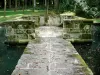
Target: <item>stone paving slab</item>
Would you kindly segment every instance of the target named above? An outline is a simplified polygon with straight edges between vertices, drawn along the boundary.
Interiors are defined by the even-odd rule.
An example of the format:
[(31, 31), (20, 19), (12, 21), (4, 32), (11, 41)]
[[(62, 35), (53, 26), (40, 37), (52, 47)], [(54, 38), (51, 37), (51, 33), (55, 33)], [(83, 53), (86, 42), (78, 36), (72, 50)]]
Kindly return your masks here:
[[(36, 43), (36, 42), (33, 41), (29, 42), (29, 43), (26, 48), (23, 54), (19, 60), (17, 65), (16, 65), (15, 69), (12, 74), (13, 75), (93, 75), (91, 71), (88, 67), (89, 66), (84, 65), (84, 63), (83, 59), (78, 59), (79, 55), (80, 56), (70, 42), (58, 37), (56, 37), (55, 38), (56, 33), (54, 28), (52, 29), (45, 27), (43, 27), (48, 29), (50, 30), (50, 34), (49, 37), (44, 37), (49, 31), (47, 33), (43, 31), (43, 32), (41, 31), (37, 33), (41, 34), (44, 33), (43, 35), (39, 35), (40, 37), (40, 41)], [(58, 32), (57, 35), (58, 36)], [(61, 35), (60, 33), (59, 35)], [(53, 34), (55, 35), (52, 35)]]

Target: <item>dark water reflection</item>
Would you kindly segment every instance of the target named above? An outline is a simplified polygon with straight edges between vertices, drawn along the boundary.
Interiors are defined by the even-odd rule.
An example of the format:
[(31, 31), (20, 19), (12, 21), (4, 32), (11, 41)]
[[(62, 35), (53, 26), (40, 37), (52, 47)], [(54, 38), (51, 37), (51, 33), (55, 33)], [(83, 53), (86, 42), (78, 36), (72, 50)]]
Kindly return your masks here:
[(85, 42), (83, 43), (72, 43), (78, 52), (80, 54), (87, 64), (91, 69), (93, 71), (94, 75), (99, 75), (100, 73), (100, 52), (98, 52), (99, 50), (94, 49), (96, 50), (92, 49), (93, 47), (91, 46), (93, 46), (92, 42)]
[(11, 46), (4, 44), (5, 39), (6, 41), (5, 33), (5, 29), (4, 28), (0, 28), (0, 75), (11, 75), (11, 74), (13, 71), (15, 67), (23, 52), (25, 48), (25, 44), (24, 46), (20, 46), (16, 45), (17, 46), (13, 46), (9, 45)]

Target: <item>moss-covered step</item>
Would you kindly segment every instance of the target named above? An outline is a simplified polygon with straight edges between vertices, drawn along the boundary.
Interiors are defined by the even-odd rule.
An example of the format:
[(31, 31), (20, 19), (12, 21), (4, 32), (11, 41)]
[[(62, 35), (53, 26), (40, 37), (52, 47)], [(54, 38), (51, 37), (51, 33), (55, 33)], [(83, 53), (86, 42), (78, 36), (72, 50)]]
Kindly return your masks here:
[(100, 23), (100, 19), (94, 19), (93, 23)]
[(14, 40), (9, 41), (5, 41), (5, 44), (12, 45), (23, 45), (28, 44), (29, 41), (33, 41), (31, 40), (25, 39), (27, 40), (23, 39), (25, 40), (16, 40), (12, 41)]

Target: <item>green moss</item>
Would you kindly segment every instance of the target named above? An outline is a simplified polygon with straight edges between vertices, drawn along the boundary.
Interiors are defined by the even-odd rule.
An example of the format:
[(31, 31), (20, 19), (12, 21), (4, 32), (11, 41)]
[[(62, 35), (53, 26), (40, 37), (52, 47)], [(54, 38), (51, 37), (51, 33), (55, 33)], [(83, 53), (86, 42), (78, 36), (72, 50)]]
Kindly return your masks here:
[(100, 23), (100, 19), (94, 19), (94, 23)]
[(79, 43), (88, 42), (92, 42), (92, 39), (68, 39), (68, 41), (70, 41), (72, 43)]
[(30, 52), (24, 52), (24, 54), (33, 54)]
[(79, 54), (74, 54), (72, 55), (80, 61), (80, 65), (84, 67), (82, 69), (85, 74), (86, 75), (93, 75), (92, 71), (90, 70), (88, 66)]
[(25, 48), (24, 51), (25, 52), (29, 49)]
[(18, 40), (19, 43), (25, 43), (31, 41), (27, 39), (24, 40)]
[(88, 67), (84, 60), (82, 58), (79, 54), (73, 54), (73, 56), (80, 60), (80, 61), (82, 64), (82, 66)]
[(27, 48), (24, 49), (24, 54), (33, 54), (31, 53), (30, 51), (29, 53)]
[(15, 39), (17, 40), (10, 39), (10, 41), (8, 38), (8, 42), (17, 43), (22, 44), (27, 43), (31, 40), (26, 39), (24, 40), (19, 40)]
[(40, 37), (37, 36), (36, 39), (32, 40), (33, 43), (40, 43), (41, 42)]

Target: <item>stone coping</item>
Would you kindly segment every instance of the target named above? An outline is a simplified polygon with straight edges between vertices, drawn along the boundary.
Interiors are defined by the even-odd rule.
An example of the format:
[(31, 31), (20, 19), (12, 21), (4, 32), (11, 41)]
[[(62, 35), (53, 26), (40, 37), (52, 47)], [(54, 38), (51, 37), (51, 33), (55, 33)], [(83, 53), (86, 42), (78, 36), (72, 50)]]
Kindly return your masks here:
[(92, 22), (93, 22), (93, 19), (64, 19), (64, 21), (80, 21), (89, 22), (87, 21)]

